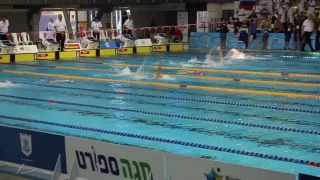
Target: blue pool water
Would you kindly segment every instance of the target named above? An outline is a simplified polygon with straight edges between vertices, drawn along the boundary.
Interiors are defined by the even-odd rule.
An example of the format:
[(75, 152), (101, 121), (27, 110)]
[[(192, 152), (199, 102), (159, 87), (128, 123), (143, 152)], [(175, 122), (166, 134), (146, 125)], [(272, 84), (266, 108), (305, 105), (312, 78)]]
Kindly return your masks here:
[[(154, 54), (147, 56), (140, 55), (103, 58), (90, 58), (65, 61), (42, 61), (11, 65), (1, 65), (0, 88), (0, 115), (5, 116), (20, 117), (107, 130), (177, 140), (181, 141), (241, 150), (309, 161), (320, 162), (320, 135), (276, 130), (246, 126), (242, 123), (247, 123), (320, 132), (319, 114), (320, 100), (315, 98), (301, 98), (234, 92), (226, 92), (228, 88), (244, 90), (293, 93), (319, 96), (320, 77), (304, 76), (300, 74), (320, 75), (319, 55), (314, 54), (284, 53), (248, 53), (246, 60), (229, 60), (224, 64), (215, 63), (211, 66), (200, 65), (207, 58), (205, 53), (178, 53)], [(124, 144), (161, 150), (190, 156), (203, 157), (233, 163), (287, 172), (320, 175), (319, 167), (298, 164), (205, 149), (109, 134), (45, 124), (11, 120), (4, 117), (0, 119), (4, 125), (95, 139)], [(174, 76), (180, 67), (189, 68), (203, 68), (204, 76), (212, 79), (202, 79), (198, 76), (190, 77)], [(167, 84), (176, 84), (225, 88), (221, 91), (171, 87)], [(169, 75), (162, 79), (153, 78), (159, 59), (163, 60), (162, 65), (171, 69), (163, 68), (161, 73)], [(128, 66), (132, 72), (136, 72), (138, 68), (144, 61), (144, 76), (140, 77), (121, 71)], [(99, 81), (95, 79), (87, 80), (56, 77), (55, 75), (77, 76), (94, 78), (113, 79), (109, 82)], [(73, 80), (73, 83), (48, 83), (48, 81), (66, 79)], [(31, 98), (68, 102), (72, 104), (51, 103), (47, 101), (37, 101)], [(164, 85), (137, 84), (136, 82), (153, 82), (164, 83)], [(241, 81), (216, 80), (211, 78), (237, 78)], [(275, 84), (271, 82), (301, 83), (294, 86), (286, 84)], [(205, 121), (201, 118), (224, 120), (216, 122)], [(279, 76), (266, 74), (267, 72), (277, 72)], [(107, 109), (98, 107), (103, 106), (122, 109)], [(226, 70), (238, 70), (245, 73), (230, 72)], [(248, 83), (241, 79), (259, 81)], [(300, 111), (289, 111), (288, 108), (296, 108)], [(219, 72), (208, 72), (217, 69), (225, 71)], [(11, 73), (25, 71), (25, 74), (19, 74)], [(187, 118), (179, 118), (175, 115), (183, 115)], [(85, 106), (73, 103), (87, 104), (93, 106)], [(114, 80), (129, 80), (126, 82), (119, 82)], [(281, 76), (280, 73), (289, 74), (289, 76)], [(213, 54), (213, 59), (217, 58), (217, 54)], [(304, 84), (316, 84), (308, 87)], [(241, 124), (227, 123), (227, 122), (238, 122)], [(253, 74), (249, 72), (266, 72)], [(192, 100), (180, 100), (184, 98), (189, 98)], [(305, 111), (310, 110), (315, 113), (309, 113)], [(25, 96), (30, 99), (20, 99)], [(247, 104), (241, 106), (235, 103)], [(270, 108), (260, 108), (266, 105)], [(31, 73), (43, 73), (36, 75)]]

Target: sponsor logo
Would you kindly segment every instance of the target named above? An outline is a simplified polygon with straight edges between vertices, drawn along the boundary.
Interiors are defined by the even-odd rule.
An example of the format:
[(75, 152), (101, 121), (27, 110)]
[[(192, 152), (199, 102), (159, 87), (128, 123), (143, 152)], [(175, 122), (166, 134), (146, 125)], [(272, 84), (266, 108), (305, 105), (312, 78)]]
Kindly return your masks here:
[[(75, 151), (78, 165), (80, 168), (85, 170), (116, 176), (121, 176), (125, 178), (123, 179), (128, 179), (132, 180), (136, 179), (145, 180), (153, 179), (152, 171), (150, 166), (148, 163), (142, 162), (133, 161), (126, 159), (118, 158), (110, 156), (103, 154), (97, 154), (95, 150), (94, 146), (91, 146), (92, 152)], [(122, 171), (119, 171), (121, 167)]]
[(121, 48), (117, 51), (122, 52), (127, 52), (129, 50), (126, 48)]
[(0, 60), (2, 60), (2, 56), (0, 56)]
[(27, 134), (20, 133), (20, 139), (21, 149), (22, 153), (26, 156), (26, 158), (22, 158), (22, 160), (31, 162), (33, 161), (28, 159), (28, 158), (32, 153), (32, 139), (31, 135)]
[(48, 54), (46, 53), (42, 53), (38, 54), (38, 57), (48, 57)]
[(153, 50), (162, 50), (162, 46), (155, 46), (154, 45)]
[(80, 45), (78, 44), (66, 44), (64, 47), (64, 49), (80, 49)]
[(81, 51), (81, 54), (85, 55), (86, 54), (90, 54), (90, 52), (88, 51)]
[[(207, 180), (222, 180), (224, 179), (222, 175), (219, 174), (220, 170), (220, 168), (217, 168), (216, 172), (215, 169), (212, 167), (211, 171), (208, 173), (204, 173), (205, 176)], [(225, 180), (241, 180), (241, 179), (233, 177), (226, 175), (225, 178)]]
[(105, 46), (107, 47), (111, 47), (110, 46), (109, 42), (105, 42)]

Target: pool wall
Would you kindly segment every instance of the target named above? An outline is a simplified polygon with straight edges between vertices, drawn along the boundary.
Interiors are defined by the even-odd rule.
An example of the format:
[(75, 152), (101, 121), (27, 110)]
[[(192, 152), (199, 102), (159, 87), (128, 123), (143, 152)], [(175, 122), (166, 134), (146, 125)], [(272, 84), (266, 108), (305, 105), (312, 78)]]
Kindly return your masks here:
[[(301, 174), (297, 175), (250, 167), (215, 161), (207, 159), (190, 157), (159, 151), (148, 149), (116, 144), (100, 141), (60, 135), (10, 127), (0, 126), (1, 145), (0, 146), (0, 161), (21, 164), (54, 172), (57, 160), (60, 154), (61, 169), (61, 173), (71, 175), (73, 177), (83, 177), (91, 180), (112, 179), (131, 179), (152, 180), (150, 179), (191, 180), (211, 179), (218, 180), (295, 180), (297, 177), (300, 180), (308, 180), (315, 177)], [(126, 133), (121, 134), (126, 136)]]

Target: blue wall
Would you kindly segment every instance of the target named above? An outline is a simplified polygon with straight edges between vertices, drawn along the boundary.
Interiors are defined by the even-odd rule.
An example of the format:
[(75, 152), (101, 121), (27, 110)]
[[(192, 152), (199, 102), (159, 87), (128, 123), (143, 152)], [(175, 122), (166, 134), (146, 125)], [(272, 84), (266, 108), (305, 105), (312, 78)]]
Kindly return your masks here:
[[(190, 48), (212, 48), (219, 47), (220, 45), (220, 33), (216, 32), (210, 33), (196, 32), (192, 32), (190, 38)], [(271, 46), (271, 49), (276, 50), (283, 50), (284, 48), (284, 37), (285, 39), (284, 33), (270, 33), (269, 35), (269, 39), (268, 46)], [(244, 48), (244, 44), (242, 43), (238, 43), (238, 36), (235, 36), (234, 33), (228, 32), (227, 48)], [(294, 36), (292, 33), (292, 35), (289, 46), (291, 50), (295, 50), (295, 47)], [(314, 33), (311, 37), (313, 47), (315, 48), (315, 36)], [(258, 32), (257, 37), (259, 40), (259, 45), (261, 48), (261, 34), (259, 33)], [(256, 49), (255, 44), (254, 42), (250, 48), (251, 49)], [(310, 50), (309, 46), (307, 45), (305, 49), (306, 50)]]

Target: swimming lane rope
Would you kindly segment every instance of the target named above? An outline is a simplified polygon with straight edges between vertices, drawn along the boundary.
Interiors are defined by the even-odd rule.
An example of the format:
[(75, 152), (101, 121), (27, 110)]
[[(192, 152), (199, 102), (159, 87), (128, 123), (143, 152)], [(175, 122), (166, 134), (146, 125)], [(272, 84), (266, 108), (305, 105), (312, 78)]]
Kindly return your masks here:
[(78, 90), (92, 92), (96, 92), (112, 94), (117, 94), (134, 96), (145, 97), (153, 98), (166, 99), (172, 100), (187, 101), (203, 103), (209, 103), (213, 104), (226, 105), (244, 107), (258, 108), (285, 111), (298, 112), (316, 114), (320, 114), (320, 111), (316, 110), (311, 110), (296, 108), (290, 108), (273, 106), (259, 105), (250, 104), (244, 103), (236, 103), (224, 101), (219, 101), (202, 99), (194, 98), (187, 98), (168, 96), (164, 96), (147, 94), (137, 93), (118, 91), (102, 90), (96, 89), (82, 88), (66, 86), (51, 85), (34, 83), (14, 82), (12, 83), (16, 84), (20, 84), (36, 86), (45, 87), (64, 89)]
[(175, 88), (196, 89), (211, 91), (216, 91), (232, 93), (249, 94), (263, 95), (276, 96), (288, 97), (301, 98), (307, 98), (320, 99), (319, 95), (289, 93), (281, 92), (262, 91), (242, 89), (228, 88), (213, 87), (205, 86), (188, 85), (182, 84), (171, 84), (167, 83), (151, 82), (138, 81), (130, 80), (110, 79), (104, 78), (96, 78), (80, 76), (72, 76), (68, 75), (54, 74), (38, 73), (25, 71), (5, 70), (0, 70), (0, 71), (8, 73), (33, 75), (40, 76), (55, 77), (67, 79), (91, 80), (95, 81), (106, 82), (111, 82), (126, 83), (142, 85), (151, 85), (164, 87)]
[(165, 143), (185, 146), (198, 148), (210, 150), (223, 152), (242, 155), (260, 158), (267, 159), (298, 164), (308, 165), (318, 167), (320, 167), (320, 162), (316, 162), (312, 161), (291, 158), (260, 153), (250, 151), (240, 150), (204, 144), (188, 142), (164, 138), (160, 138), (151, 136), (142, 135), (130, 133), (120, 132), (88, 127), (67, 124), (54, 122), (43, 121), (41, 120), (32, 119), (17, 117), (10, 116), (0, 115), (0, 118), (13, 120), (14, 121), (19, 121), (33, 123), (42, 124), (61, 127), (81, 130), (101, 133), (119, 136), (146, 140)]
[[(271, 72), (255, 71), (235, 70), (230, 70), (214, 69), (196, 68), (178, 67), (162, 66), (162, 69), (181, 70), (188, 70), (199, 71), (217, 73), (222, 73), (241, 74), (260, 75), (276, 76), (280, 76), (299, 77), (305, 77), (316, 78), (320, 78), (320, 74), (304, 74), (298, 73), (278, 72)], [(130, 67), (140, 67), (141, 65), (130, 64), (126, 64), (118, 63), (117, 64), (113, 63), (93, 62), (89, 62), (72, 60), (61, 60), (58, 62), (71, 62), (78, 63), (97, 64), (102, 64), (110, 66)], [(144, 65), (147, 67), (154, 68), (152, 69), (156, 69), (159, 67), (157, 66), (150, 66)]]
[(289, 132), (293, 132), (305, 134), (320, 135), (320, 131), (304, 130), (305, 129), (290, 128), (275, 126), (266, 125), (251, 123), (247, 123), (239, 121), (233, 121), (217, 119), (200, 117), (175, 114), (157, 112), (131, 109), (112, 107), (97, 105), (78, 103), (64, 101), (60, 101), (44, 99), (27, 97), (10, 95), (2, 94), (0, 94), (1, 97), (13, 98), (15, 99), (26, 100), (44, 102), (54, 103), (66, 105), (78, 106), (95, 108), (100, 109), (111, 110), (129, 112), (139, 113), (143, 114), (160, 116), (172, 118), (189, 119), (187, 120), (204, 121), (218, 123), (225, 124), (229, 124), (234, 125), (251, 127), (258, 128), (273, 130), (284, 131)]
[[(280, 85), (297, 86), (316, 87), (320, 87), (320, 84), (312, 83), (293, 82), (275, 81), (271, 81), (254, 79), (250, 79), (230, 78), (215, 77), (205, 76), (201, 76), (174, 74), (167, 74), (173, 77), (179, 77), (188, 78), (199, 79), (217, 81), (234, 81), (242, 83), (259, 84), (269, 84)], [(24, 66), (28, 66), (45, 67), (49, 68), (66, 69), (72, 70), (89, 71), (93, 71), (112, 72), (119, 72), (115, 70), (100, 69), (98, 68), (82, 68), (78, 67), (60, 66), (52, 66), (29, 64), (16, 64), (14, 65)], [(154, 75), (154, 73), (146, 73), (149, 74)], [(6, 64), (9, 65), (13, 65), (11, 64)]]

